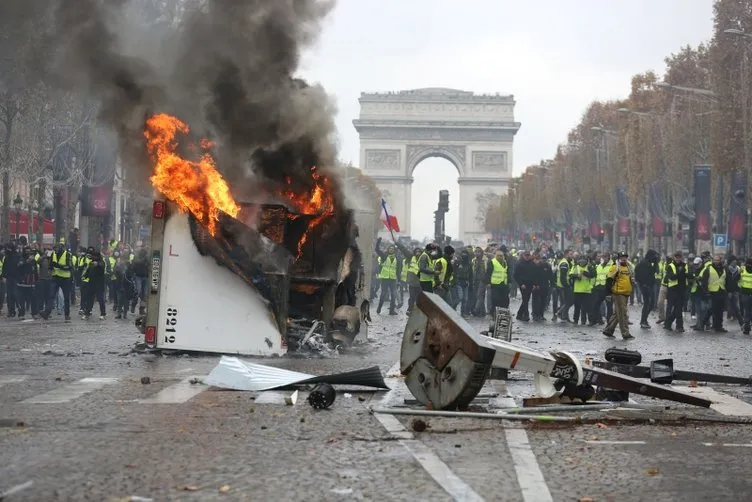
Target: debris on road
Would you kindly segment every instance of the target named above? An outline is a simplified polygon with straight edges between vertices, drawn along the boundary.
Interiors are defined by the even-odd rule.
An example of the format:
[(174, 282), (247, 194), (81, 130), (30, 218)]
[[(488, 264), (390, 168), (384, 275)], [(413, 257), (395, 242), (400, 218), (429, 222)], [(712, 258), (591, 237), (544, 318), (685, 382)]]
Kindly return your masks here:
[(285, 397), (285, 404), (289, 406), (292, 406), (296, 404), (298, 397), (299, 391), (295, 390), (289, 397)]
[(231, 488), (230, 485), (224, 485), (220, 487), (219, 487), (218, 491), (221, 493), (225, 494), (230, 492)]
[(141, 376), (140, 382), (145, 385), (150, 384), (151, 384), (151, 382), (150, 377), (146, 376), (142, 377)]
[[(752, 385), (752, 377), (744, 377), (679, 370), (673, 370), (673, 359), (664, 359), (651, 362), (651, 366), (626, 365), (617, 361), (593, 361), (592, 365), (596, 367), (625, 374), (635, 378), (648, 379), (660, 378), (661, 383), (670, 383), (674, 380), (694, 382), (694, 387), (699, 382), (720, 383), (729, 384)], [(670, 378), (665, 379), (666, 373), (670, 374)]]
[(319, 383), (311, 391), (308, 398), (309, 404), (315, 409), (327, 409), (332, 405), (335, 399), (336, 393), (333, 387), (326, 383)]
[(427, 423), (423, 420), (419, 419), (413, 419), (411, 422), (411, 427), (413, 431), (418, 432), (424, 432), (428, 427)]
[(240, 360), (236, 357), (222, 356), (219, 362), (204, 381), (205, 384), (226, 389), (246, 391), (260, 391), (277, 389), (299, 385), (325, 382), (332, 385), (356, 385), (384, 389), (388, 389), (378, 366), (331, 375), (316, 376)]
[(578, 417), (569, 417), (542, 415), (525, 415), (498, 413), (474, 412), (431, 410), (426, 410), (391, 408), (372, 408), (370, 412), (378, 414), (420, 416), (458, 418), (471, 418), (501, 420), (533, 421), (550, 422), (576, 422), (581, 419)]
[(587, 401), (595, 395), (593, 387), (596, 383), (600, 387), (709, 408), (712, 401), (605, 369), (582, 365), (578, 358), (565, 351), (543, 353), (523, 346), (476, 334), (467, 321), (435, 294), (422, 292), (408, 321), (403, 336), (400, 363), (400, 368), (408, 388), (420, 403), (435, 410), (465, 409), (478, 394), (483, 386), (491, 368), (518, 369), (533, 372), (536, 393), (545, 397), (565, 395)]

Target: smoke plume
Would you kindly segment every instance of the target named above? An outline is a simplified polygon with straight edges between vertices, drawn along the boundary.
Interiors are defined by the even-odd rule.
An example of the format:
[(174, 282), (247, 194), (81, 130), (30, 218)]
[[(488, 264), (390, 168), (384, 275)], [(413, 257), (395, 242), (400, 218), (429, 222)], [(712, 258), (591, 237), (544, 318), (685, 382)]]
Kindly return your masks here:
[[(315, 41), (324, 19), (334, 6), (334, 0), (166, 0), (179, 6), (182, 15), (168, 23), (162, 38), (149, 31), (157, 28), (134, 22), (133, 12), (138, 12), (158, 0), (26, 0), (22, 2), (0, 2), (0, 17), (39, 19), (45, 36), (36, 54), (43, 54), (46, 79), (53, 77), (55, 85), (84, 92), (87, 97), (98, 104), (100, 123), (116, 132), (125, 163), (137, 176), (148, 177), (151, 169), (145, 155), (143, 132), (145, 117), (163, 111), (185, 120), (196, 134), (209, 136), (216, 142), (217, 165), (241, 198), (258, 187), (291, 179), (294, 190), (312, 187), (310, 168), (315, 164), (320, 171), (333, 173), (335, 162), (333, 105), (323, 89), (295, 79), (302, 50)], [(344, 200), (332, 174), (338, 202)]]

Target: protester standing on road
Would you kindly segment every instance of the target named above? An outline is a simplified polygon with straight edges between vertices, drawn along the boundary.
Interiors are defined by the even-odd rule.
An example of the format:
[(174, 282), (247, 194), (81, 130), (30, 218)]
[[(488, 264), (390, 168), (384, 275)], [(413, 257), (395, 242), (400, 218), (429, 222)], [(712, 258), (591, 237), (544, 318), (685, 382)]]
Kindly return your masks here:
[(418, 264), (419, 270), (419, 281), (422, 291), (429, 292), (433, 292), (433, 287), (435, 276), (435, 260), (441, 257), (438, 246), (433, 243), (428, 243), (419, 258)]
[(556, 320), (557, 316), (562, 321), (570, 322), (569, 314), (569, 310), (573, 303), (573, 295), (572, 286), (569, 277), (569, 273), (574, 264), (572, 257), (572, 250), (568, 249), (564, 251), (564, 257), (559, 261), (555, 270), (556, 276), (555, 284), (559, 292), (559, 296), (561, 305), (558, 312), (555, 312), (552, 320)]
[(704, 331), (708, 318), (712, 317), (714, 331), (718, 333), (724, 333), (728, 331), (723, 327), (723, 315), (725, 300), (725, 279), (726, 273), (721, 255), (715, 255), (711, 265), (705, 267), (701, 273), (700, 280), (700, 287), (703, 293), (709, 300), (710, 307), (701, 320), (699, 315), (694, 329), (700, 331)]
[(394, 245), (390, 245), (387, 249), (387, 253), (380, 257), (380, 268), (378, 276), (381, 283), (381, 292), (377, 309), (377, 314), (380, 314), (383, 305), (388, 295), (389, 299), (389, 315), (396, 315), (395, 306), (396, 297), (395, 299), (398, 273), (398, 260), (396, 256), (396, 249)]
[(474, 256), (471, 261), (472, 269), (472, 283), (474, 303), (472, 306), (472, 314), (477, 317), (485, 317), (486, 313), (486, 290), (489, 284), (487, 276), (487, 260), (481, 247), (474, 248)]
[(82, 281), (86, 281), (87, 287), (85, 288), (86, 294), (86, 305), (82, 319), (86, 320), (91, 317), (94, 301), (95, 298), (100, 307), (100, 320), (106, 319), (105, 294), (105, 265), (101, 253), (91, 248), (89, 250), (90, 259), (85, 270), (83, 272)]
[[(74, 285), (73, 278), (73, 257), (69, 251), (64, 248), (64, 240), (61, 239), (51, 255), (51, 263), (52, 269), (51, 274), (53, 282), (53, 298), (57, 297), (58, 291), (62, 289), (64, 312), (66, 321), (70, 321), (71, 289)], [(51, 304), (45, 309), (45, 318), (49, 317), (51, 310)]]
[[(52, 310), (53, 306), (53, 290), (54, 286), (53, 279), (51, 275), (52, 269), (51, 257), (52, 253), (50, 250), (47, 250), (37, 256), (38, 278), (35, 294), (39, 314), (45, 319), (49, 317), (46, 313)], [(58, 291), (54, 288), (54, 292)]]
[(667, 314), (663, 326), (666, 331), (672, 331), (672, 323), (676, 320), (676, 332), (684, 332), (683, 323), (683, 312), (685, 292), (687, 285), (687, 271), (681, 250), (674, 253), (673, 261), (666, 268), (667, 306)]
[(522, 300), (516, 316), (517, 320), (528, 322), (530, 319), (529, 306), (535, 275), (534, 265), (529, 251), (523, 251), (521, 258), (515, 265), (513, 275), (516, 283), (521, 293)]
[(489, 292), (492, 304), (492, 309), (489, 313), (493, 315), (496, 307), (505, 308), (509, 308), (509, 298), (510, 294), (509, 283), (509, 268), (502, 250), (497, 250), (495, 255), (492, 259), (488, 261), (487, 269), (483, 276), (485, 279), (485, 284), (489, 285)]
[(116, 319), (126, 319), (131, 298), (136, 294), (135, 289), (135, 275), (133, 271), (133, 267), (126, 256), (120, 255), (114, 270), (115, 276), (115, 283), (117, 299), (116, 300)]
[(747, 258), (745, 265), (741, 268), (738, 281), (739, 293), (741, 308), (744, 317), (743, 321), (742, 328), (744, 334), (750, 334), (750, 326), (752, 318), (752, 258)]
[(540, 253), (537, 251), (533, 253), (533, 260), (535, 273), (532, 288), (532, 317), (534, 322), (544, 322), (544, 313), (546, 306), (553, 277), (553, 273), (550, 264), (544, 259), (542, 259)]
[(642, 310), (641, 314), (640, 327), (645, 329), (649, 329), (648, 317), (654, 303), (654, 293), (655, 279), (658, 268), (658, 253), (651, 249), (646, 252), (645, 256), (637, 265), (635, 269), (635, 280), (641, 292), (642, 302)]
[(17, 288), (19, 276), (19, 261), (21, 258), (18, 253), (15, 243), (12, 242), (6, 245), (6, 254), (2, 273), (5, 280), (6, 288), (6, 293), (8, 312), (7, 317), (14, 318), (17, 312), (18, 294)]
[(629, 332), (628, 305), (628, 300), (632, 291), (632, 274), (628, 262), (628, 256), (626, 252), (620, 252), (618, 255), (618, 262), (611, 267), (607, 276), (607, 289), (611, 294), (614, 307), (614, 313), (609, 320), (603, 334), (608, 337), (613, 337), (618, 323), (620, 330), (623, 339), (626, 340), (634, 338)]

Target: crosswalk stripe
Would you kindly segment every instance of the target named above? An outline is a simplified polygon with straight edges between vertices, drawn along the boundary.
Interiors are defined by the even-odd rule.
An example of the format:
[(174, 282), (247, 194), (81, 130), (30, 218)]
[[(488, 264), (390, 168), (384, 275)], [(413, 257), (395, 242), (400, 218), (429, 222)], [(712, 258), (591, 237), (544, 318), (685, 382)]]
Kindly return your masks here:
[(24, 381), (28, 378), (23, 375), (9, 375), (1, 376), (0, 374), (0, 387), (8, 384), (19, 383)]
[(71, 401), (88, 393), (102, 388), (107, 385), (117, 382), (118, 378), (84, 378), (75, 382), (34, 397), (28, 399), (22, 402), (29, 404), (57, 404)]
[(208, 386), (198, 383), (190, 383), (196, 379), (202, 380), (206, 377), (191, 377), (182, 380), (177, 383), (167, 387), (159, 392), (155, 395), (149, 398), (139, 400), (138, 403), (149, 404), (176, 404), (183, 403), (188, 401), (208, 388)]

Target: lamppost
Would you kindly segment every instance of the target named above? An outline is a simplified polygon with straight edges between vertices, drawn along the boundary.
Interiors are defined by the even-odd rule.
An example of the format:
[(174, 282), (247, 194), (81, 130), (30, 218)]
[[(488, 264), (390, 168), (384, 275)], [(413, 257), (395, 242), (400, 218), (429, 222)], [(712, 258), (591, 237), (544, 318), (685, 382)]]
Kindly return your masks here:
[(15, 237), (17, 240), (20, 236), (20, 211), (23, 204), (23, 200), (18, 192), (13, 202), (14, 207), (16, 211), (15, 227)]

